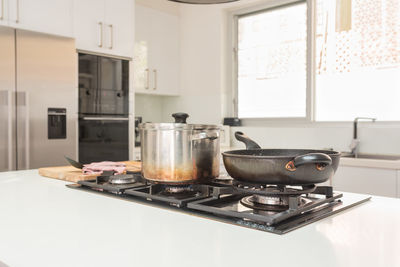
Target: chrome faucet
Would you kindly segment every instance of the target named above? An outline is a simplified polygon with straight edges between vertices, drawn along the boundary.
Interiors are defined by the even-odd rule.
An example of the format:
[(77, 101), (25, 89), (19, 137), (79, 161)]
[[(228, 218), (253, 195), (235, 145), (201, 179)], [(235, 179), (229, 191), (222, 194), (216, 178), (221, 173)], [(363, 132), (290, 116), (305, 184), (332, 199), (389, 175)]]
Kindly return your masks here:
[(370, 120), (373, 122), (377, 121), (376, 120), (376, 118), (362, 117), (357, 117), (354, 119), (353, 126), (353, 139), (350, 145), (351, 154), (354, 155), (355, 158), (357, 158), (358, 154), (359, 141), (358, 136), (358, 121), (361, 120)]

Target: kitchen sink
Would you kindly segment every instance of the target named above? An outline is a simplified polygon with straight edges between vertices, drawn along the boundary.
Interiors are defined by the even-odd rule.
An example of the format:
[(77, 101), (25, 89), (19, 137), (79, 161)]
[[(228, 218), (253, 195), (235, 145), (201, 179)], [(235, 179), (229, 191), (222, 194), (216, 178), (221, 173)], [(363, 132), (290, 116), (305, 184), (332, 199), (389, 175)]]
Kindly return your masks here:
[(400, 160), (400, 155), (396, 155), (380, 154), (358, 154), (357, 157), (353, 154), (347, 153), (343, 153), (343, 151), (341, 157), (348, 158), (355, 158), (363, 159), (382, 160), (388, 160), (395, 161)]

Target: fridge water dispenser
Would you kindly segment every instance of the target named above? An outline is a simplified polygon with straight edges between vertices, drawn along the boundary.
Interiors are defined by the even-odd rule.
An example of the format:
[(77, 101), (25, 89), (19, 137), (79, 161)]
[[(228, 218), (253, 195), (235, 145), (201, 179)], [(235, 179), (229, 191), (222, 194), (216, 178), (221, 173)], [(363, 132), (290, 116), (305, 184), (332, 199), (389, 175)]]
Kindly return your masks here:
[(66, 139), (66, 108), (48, 108), (48, 139)]

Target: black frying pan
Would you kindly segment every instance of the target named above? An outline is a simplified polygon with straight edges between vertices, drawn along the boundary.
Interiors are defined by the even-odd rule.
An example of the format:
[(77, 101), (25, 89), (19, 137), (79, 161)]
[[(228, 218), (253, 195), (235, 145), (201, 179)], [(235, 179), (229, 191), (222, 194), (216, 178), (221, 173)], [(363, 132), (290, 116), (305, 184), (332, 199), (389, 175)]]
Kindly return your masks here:
[(236, 139), (246, 144), (246, 150), (235, 150), (222, 153), (225, 167), (230, 176), (239, 181), (264, 184), (289, 185), (304, 185), (321, 183), (326, 181), (333, 176), (338, 167), (340, 158), (340, 153), (335, 151), (325, 150), (284, 149), (261, 149), (259, 145), (241, 132), (235, 132)]

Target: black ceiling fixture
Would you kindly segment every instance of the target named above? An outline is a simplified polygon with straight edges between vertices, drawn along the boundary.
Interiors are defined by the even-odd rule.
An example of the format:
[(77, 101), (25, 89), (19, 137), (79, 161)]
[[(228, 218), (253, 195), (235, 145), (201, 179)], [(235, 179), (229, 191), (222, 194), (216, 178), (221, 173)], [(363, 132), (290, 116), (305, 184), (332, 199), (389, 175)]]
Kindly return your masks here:
[(182, 3), (191, 4), (217, 4), (233, 2), (238, 1), (239, 0), (168, 0), (170, 1)]

